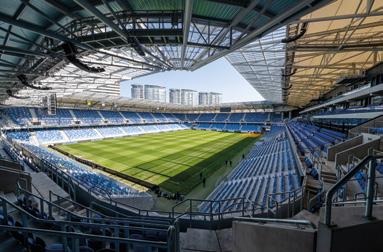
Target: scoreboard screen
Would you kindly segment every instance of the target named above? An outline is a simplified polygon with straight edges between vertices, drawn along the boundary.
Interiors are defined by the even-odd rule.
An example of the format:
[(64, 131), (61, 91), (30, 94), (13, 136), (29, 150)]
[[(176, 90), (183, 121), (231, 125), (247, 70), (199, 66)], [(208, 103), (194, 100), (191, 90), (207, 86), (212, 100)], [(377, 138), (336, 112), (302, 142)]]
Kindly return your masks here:
[(231, 107), (221, 107), (220, 110), (220, 112), (231, 112)]

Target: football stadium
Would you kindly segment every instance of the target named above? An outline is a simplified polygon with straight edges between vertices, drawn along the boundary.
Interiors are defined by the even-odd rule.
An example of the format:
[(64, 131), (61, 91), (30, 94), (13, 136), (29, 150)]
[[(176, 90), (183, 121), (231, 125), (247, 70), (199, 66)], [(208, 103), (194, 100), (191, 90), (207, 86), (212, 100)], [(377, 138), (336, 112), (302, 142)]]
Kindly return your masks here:
[[(274, 252), (278, 251), (293, 252), (383, 251), (383, 138), (383, 0), (66, 0), (1, 0), (0, 13), (0, 252), (230, 252)], [(168, 77), (185, 72), (191, 77)], [(208, 72), (204, 79), (200, 78), (201, 71)], [(158, 83), (150, 82), (148, 78), (157, 78)], [(128, 83), (131, 95), (125, 95)], [(170, 85), (175, 78), (179, 86)]]

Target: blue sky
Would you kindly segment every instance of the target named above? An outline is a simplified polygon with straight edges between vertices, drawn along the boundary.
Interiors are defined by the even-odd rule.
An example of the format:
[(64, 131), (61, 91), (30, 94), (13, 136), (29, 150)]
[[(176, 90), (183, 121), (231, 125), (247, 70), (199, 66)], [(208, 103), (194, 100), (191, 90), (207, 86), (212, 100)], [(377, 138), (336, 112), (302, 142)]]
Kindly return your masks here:
[(222, 93), (222, 102), (233, 102), (256, 101), (263, 100), (262, 96), (237, 72), (225, 58), (221, 58), (193, 72), (185, 71), (168, 71), (137, 78), (130, 81), (125, 81), (121, 83), (121, 95), (123, 96), (130, 97), (130, 84), (150, 84), (164, 86), (168, 88), (184, 88), (204, 92), (217, 92)]

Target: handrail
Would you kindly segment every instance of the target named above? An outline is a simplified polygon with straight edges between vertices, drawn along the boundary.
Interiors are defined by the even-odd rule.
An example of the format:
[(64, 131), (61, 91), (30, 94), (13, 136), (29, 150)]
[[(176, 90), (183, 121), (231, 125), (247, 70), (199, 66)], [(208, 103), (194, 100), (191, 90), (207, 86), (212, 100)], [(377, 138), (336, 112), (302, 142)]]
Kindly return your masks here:
[[(193, 202), (202, 202), (199, 204), (207, 203), (211, 205), (218, 204), (220, 207), (222, 204), (222, 202), (238, 201), (239, 200), (242, 202), (233, 204), (242, 204), (242, 206), (246, 205), (246, 203), (252, 205), (255, 211), (258, 208), (254, 208), (257, 204), (244, 197), (238, 197), (236, 198), (231, 198), (222, 200), (194, 199), (186, 199), (172, 206), (171, 216), (175, 219), (188, 214), (192, 215), (193, 214), (199, 214), (203, 216), (223, 216), (224, 214), (235, 213), (240, 213), (245, 211), (246, 209), (243, 208), (236, 211), (222, 211), (221, 207), (218, 208), (218, 212), (213, 212), (211, 211), (206, 213), (198, 211), (198, 212), (191, 211), (192, 209)], [(175, 208), (181, 205), (186, 204), (184, 203), (188, 203), (189, 210), (186, 211), (181, 213), (177, 216), (175, 216), (176, 213), (180, 213), (175, 211)]]
[[(174, 251), (173, 247), (174, 248), (178, 246), (178, 244), (174, 244), (179, 240), (174, 239), (178, 236), (177, 235), (175, 227), (171, 224), (167, 225), (162, 225), (154, 223), (150, 223), (149, 227), (145, 227), (144, 223), (140, 222), (136, 223), (137, 225), (130, 226), (127, 230), (125, 224), (118, 223), (116, 224), (112, 224), (107, 221), (103, 222), (98, 219), (98, 222), (88, 222), (51, 220), (38, 218), (34, 216), (25, 210), (1, 196), (0, 197), (0, 206), (2, 210), (4, 216), (4, 220), (8, 220), (8, 214), (7, 205), (9, 205), (13, 208), (19, 211), (19, 212), (23, 217), (22, 218), (23, 226), (26, 222), (25, 216), (36, 221), (50, 225), (55, 225), (61, 227), (80, 227), (90, 228), (95, 227), (99, 228), (112, 229), (115, 233), (119, 233), (120, 229), (129, 232), (129, 230), (144, 231), (166, 232), (168, 236), (167, 238), (167, 242), (160, 242), (145, 240), (139, 240), (128, 238), (121, 238), (123, 239), (138, 241), (136, 242), (154, 246), (163, 245), (163, 248), (167, 248), (167, 251)], [(63, 231), (57, 231), (50, 228), (46, 230), (44, 229), (39, 229), (29, 228), (34, 233), (45, 232), (49, 232), (50, 235), (55, 234)], [(82, 235), (88, 235), (81, 233), (75, 232), (71, 232), (78, 238)], [(118, 245), (118, 241), (122, 241), (120, 237), (112, 237)], [(90, 235), (93, 237), (97, 237), (98, 238), (103, 236), (97, 235)], [(2, 225), (0, 227), (1, 230), (5, 230)], [(68, 231), (63, 233), (68, 235)], [(68, 237), (65, 234), (64, 238)]]
[[(11, 202), (2, 196), (0, 198), (1, 206), (3, 210), (6, 204), (10, 205), (12, 208), (17, 209), (20, 213), (25, 215), (32, 219), (41, 223), (56, 225), (61, 226), (69, 225), (74, 227), (78, 226), (79, 227), (93, 227), (110, 228), (114, 228), (125, 227), (125, 224), (114, 223), (110, 223), (107, 221), (103, 223), (101, 222), (80, 222), (74, 221), (56, 220), (42, 219), (34, 216), (22, 208)], [(139, 225), (129, 225), (129, 229), (134, 230), (153, 230), (162, 232), (170, 225), (164, 225), (153, 223), (149, 225), (152, 227), (144, 227), (141, 222), (136, 222), (132, 224), (141, 224)]]
[(101, 213), (91, 208), (85, 206), (77, 202), (72, 200), (73, 199), (65, 198), (57, 194), (50, 190), (49, 191), (49, 202), (53, 203), (52, 196), (52, 195), (56, 197), (58, 202), (64, 200), (69, 202), (75, 206), (77, 206), (81, 208), (86, 209), (87, 213), (90, 212), (92, 212), (96, 214), (101, 216), (102, 217), (108, 217), (108, 216)]
[[(222, 214), (234, 213), (241, 212), (243, 217), (245, 213), (245, 211), (250, 211), (248, 210), (252, 211), (252, 216), (254, 216), (255, 212), (255, 211), (260, 210), (263, 212), (264, 208), (263, 206), (257, 203), (253, 202), (247, 198), (244, 197), (240, 202), (235, 202), (227, 206), (223, 209)], [(235, 211), (230, 211), (235, 205), (241, 205), (242, 207), (242, 209)], [(246, 207), (244, 207), (248, 205), (250, 205), (250, 209), (249, 209)], [(255, 207), (258, 206), (259, 206), (259, 208)], [(226, 211), (227, 210), (229, 211)]]
[(307, 220), (303, 220), (287, 219), (283, 219), (265, 218), (250, 218), (240, 217), (237, 217), (233, 218), (233, 221), (244, 221), (248, 222), (267, 223), (274, 223), (289, 224), (302, 225), (306, 225), (311, 227), (314, 229), (316, 229), (317, 228), (315, 224)]
[[(288, 206), (288, 214), (290, 218), (290, 204), (294, 204), (300, 200), (301, 200), (301, 203), (303, 199), (304, 185), (300, 187), (290, 191), (282, 192), (269, 193), (267, 196), (267, 206), (268, 210), (272, 209), (270, 200), (271, 201), (275, 203), (276, 203), (276, 212), (278, 212), (279, 203), (280, 204), (287, 204)], [(278, 195), (287, 195), (287, 197), (283, 200), (278, 200), (274, 197)], [(291, 198), (293, 198), (293, 202), (291, 202)], [(294, 213), (294, 207), (293, 209), (293, 215)]]
[[(367, 202), (367, 200), (351, 200), (347, 201), (344, 201), (331, 203), (334, 205), (332, 206), (345, 205), (351, 205), (362, 204), (366, 204)], [(383, 203), (383, 199), (376, 199), (372, 202), (375, 204)]]
[[(99, 219), (97, 218), (92, 218), (78, 215), (72, 212), (71, 212), (64, 208), (52, 202), (50, 202), (44, 199), (25, 190), (21, 188), (17, 189), (21, 191), (24, 193), (26, 193), (40, 200), (40, 205), (42, 205), (41, 202), (48, 204), (48, 208), (49, 206), (49, 205), (54, 207), (76, 218), (84, 219), (85, 220), (89, 222), (99, 221)], [(133, 223), (133, 221), (127, 217), (121, 218), (119, 218), (111, 217), (108, 216), (103, 219), (106, 221), (113, 221), (122, 222)], [(152, 224), (153, 220), (148, 220), (149, 224), (151, 222)], [(51, 215), (51, 212), (48, 213)], [(136, 220), (137, 220), (137, 218), (133, 219)]]
[(368, 171), (367, 199), (365, 215), (368, 218), (370, 218), (372, 213), (372, 205), (374, 193), (375, 174), (376, 164), (376, 159), (383, 158), (383, 155), (375, 156), (369, 155), (364, 158), (354, 167), (343, 177), (327, 191), (326, 197), (325, 208), (325, 224), (329, 226), (331, 225), (331, 217), (332, 199), (336, 192), (344, 185), (359, 171), (363, 168), (369, 163), (370, 163)]
[(154, 246), (160, 248), (168, 248), (169, 244), (167, 242), (157, 241), (139, 240), (135, 239), (110, 236), (97, 235), (81, 233), (62, 231), (58, 231), (47, 229), (30, 228), (26, 227), (20, 227), (4, 225), (0, 225), (0, 230), (13, 231), (18, 231), (26, 234), (30, 233), (46, 235), (53, 236), (59, 236), (67, 238), (72, 238), (76, 240), (81, 239), (89, 239), (98, 240), (131, 244), (141, 244)]

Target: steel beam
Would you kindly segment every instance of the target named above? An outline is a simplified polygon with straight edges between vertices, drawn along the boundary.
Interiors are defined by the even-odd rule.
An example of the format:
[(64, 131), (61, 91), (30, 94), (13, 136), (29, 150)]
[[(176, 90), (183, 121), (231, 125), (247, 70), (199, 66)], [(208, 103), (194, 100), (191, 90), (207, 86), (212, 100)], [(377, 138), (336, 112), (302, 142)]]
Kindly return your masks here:
[(0, 45), (0, 51), (8, 52), (18, 54), (24, 55), (28, 55), (42, 57), (50, 57), (50, 55), (48, 54), (43, 53), (39, 52), (22, 49), (14, 47), (6, 46), (4, 46)]
[(81, 17), (81, 16), (75, 13), (72, 13), (69, 7), (68, 7), (56, 0), (45, 0), (45, 2), (46, 2), (51, 6), (66, 16), (67, 16), (73, 19), (80, 19)]
[[(205, 65), (238, 49), (244, 46), (267, 33), (272, 31), (293, 20), (297, 19), (302, 16), (306, 14), (331, 2), (331, 0), (324, 0), (319, 2), (312, 0), (304, 0), (306, 1), (301, 1), (291, 8), (283, 13), (277, 16), (265, 25), (257, 29), (250, 33), (245, 37), (236, 42), (232, 47), (228, 50), (221, 51), (211, 56), (207, 59), (199, 62), (192, 66), (192, 70), (195, 70)], [(317, 4), (313, 5), (314, 1)]]
[(364, 13), (350, 14), (346, 15), (332, 16), (316, 18), (310, 18), (294, 20), (291, 21), (287, 24), (302, 23), (309, 23), (322, 22), (339, 20), (350, 19), (355, 19), (371, 17), (379, 17), (383, 16), (383, 11), (374, 11), (376, 12)]
[[(246, 8), (241, 10), (234, 18), (229, 25), (229, 26), (224, 28), (219, 34), (211, 43), (212, 44), (220, 44), (225, 37), (231, 30), (233, 27), (237, 26), (244, 17), (258, 4), (259, 0), (252, 0)], [(210, 49), (207, 49), (199, 55), (197, 61), (200, 59), (204, 58), (209, 52)]]
[(128, 43), (127, 36), (127, 34), (111, 20), (108, 18), (95, 7), (90, 3), (86, 0), (74, 0), (74, 1), (91, 14), (93, 15), (102, 22), (108, 26), (114, 31), (124, 40)]
[[(249, 0), (243, 1), (224, 0), (210, 0), (208, 1), (224, 4), (238, 6), (245, 8), (248, 6), (250, 1)], [(277, 15), (271, 11), (267, 10), (262, 13), (262, 15), (268, 18), (273, 18)], [(263, 9), (263, 6), (260, 5), (256, 5), (251, 9), (259, 13), (261, 13)]]
[(34, 24), (20, 20), (16, 20), (9, 16), (4, 14), (0, 14), (0, 21), (1, 21), (20, 28), (25, 29), (38, 34), (61, 41), (66, 42), (70, 42), (86, 50), (91, 50), (92, 48), (87, 45), (81, 43), (76, 40), (72, 39), (57, 33), (44, 28)]
[(188, 42), (190, 27), (192, 16), (193, 4), (193, 0), (185, 0), (185, 6), (183, 20), (183, 42), (181, 50), (181, 68), (184, 68), (184, 66), (186, 51)]
[[(124, 31), (117, 25), (111, 20), (108, 18), (95, 7), (90, 3), (86, 0), (74, 0), (74, 1), (86, 10), (93, 15), (102, 22), (108, 26), (114, 31), (127, 43), (129, 43), (128, 38), (127, 40), (128, 34)], [(138, 41), (136, 37), (134, 43), (137, 48), (136, 50), (139, 55), (140, 53), (140, 55), (146, 51)]]

